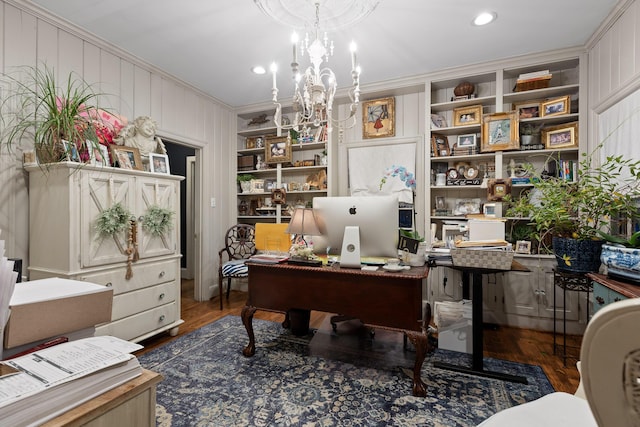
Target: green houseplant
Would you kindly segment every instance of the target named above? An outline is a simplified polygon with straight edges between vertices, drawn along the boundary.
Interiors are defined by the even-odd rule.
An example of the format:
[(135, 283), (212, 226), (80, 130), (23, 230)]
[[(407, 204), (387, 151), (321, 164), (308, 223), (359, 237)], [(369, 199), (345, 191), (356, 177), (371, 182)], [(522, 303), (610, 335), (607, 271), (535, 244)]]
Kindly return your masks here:
[[(599, 267), (600, 247), (613, 219), (619, 217), (634, 217), (638, 211), (636, 201), (640, 194), (640, 189), (635, 184), (640, 178), (640, 160), (623, 158), (623, 156), (609, 156), (597, 165), (594, 156), (602, 147), (601, 143), (591, 154), (583, 153), (579, 163), (577, 182), (568, 182), (562, 178), (543, 176), (535, 171), (531, 164), (526, 166), (531, 175), (534, 187), (532, 191), (516, 200), (510, 197), (506, 199), (508, 205), (507, 216), (527, 218), (535, 230), (533, 235), (537, 241), (539, 253), (552, 253), (552, 246), (560, 267), (572, 271), (590, 271), (581, 265), (583, 256), (593, 251)], [(578, 254), (570, 253), (569, 246), (578, 248)]]
[(25, 140), (33, 143), (39, 162), (43, 164), (60, 161), (68, 158), (80, 160), (84, 156), (88, 157), (88, 144), (97, 147), (100, 141), (95, 127), (96, 118), (94, 112), (98, 110), (98, 94), (78, 75), (72, 72), (59, 84), (54, 70), (44, 65), (40, 67), (21, 67), (15, 74), (5, 75), (10, 88), (8, 97), (3, 100), (2, 107), (3, 133), (2, 143), (10, 147)]
[(250, 192), (251, 186), (251, 180), (255, 179), (254, 175), (250, 174), (239, 174), (237, 177), (237, 181), (239, 184), (243, 193), (247, 193)]

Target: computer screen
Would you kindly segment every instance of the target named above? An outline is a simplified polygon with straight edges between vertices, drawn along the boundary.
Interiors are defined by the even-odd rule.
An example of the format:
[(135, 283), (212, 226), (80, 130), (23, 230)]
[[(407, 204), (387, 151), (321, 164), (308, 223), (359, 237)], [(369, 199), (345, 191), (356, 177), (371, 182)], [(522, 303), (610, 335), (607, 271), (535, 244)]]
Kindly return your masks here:
[(314, 253), (325, 254), (329, 247), (329, 254), (337, 255), (341, 253), (344, 231), (346, 226), (358, 226), (360, 237), (360, 257), (397, 257), (399, 210), (399, 203), (396, 195), (389, 196), (377, 196), (363, 197), (351, 196), (329, 197), (313, 197), (313, 208), (322, 236), (313, 236)]

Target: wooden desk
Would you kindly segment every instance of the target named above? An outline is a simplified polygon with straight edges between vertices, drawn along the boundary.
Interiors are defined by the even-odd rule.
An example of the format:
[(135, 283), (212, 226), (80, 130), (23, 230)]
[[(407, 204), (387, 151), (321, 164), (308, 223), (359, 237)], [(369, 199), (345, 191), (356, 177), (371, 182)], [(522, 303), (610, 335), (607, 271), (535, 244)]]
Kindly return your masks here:
[[(348, 315), (360, 320), (367, 325), (388, 329), (404, 331), (416, 349), (416, 358), (413, 371), (413, 395), (418, 396), (426, 396), (425, 386), (420, 377), (421, 368), (427, 352), (427, 329), (431, 314), (429, 305), (422, 314), (422, 284), (428, 273), (428, 267), (416, 267), (396, 273), (387, 272), (383, 270), (371, 271), (334, 267), (311, 267), (283, 264), (265, 264), (247, 263), (249, 267), (248, 292), (248, 300), (242, 311), (242, 319), (249, 337), (249, 344), (243, 349), (243, 354), (248, 357), (255, 355), (255, 339), (252, 324), (253, 315), (257, 309), (288, 313), (291, 309), (312, 310)], [(289, 326), (285, 320), (284, 327)]]
[(82, 404), (42, 425), (47, 427), (62, 426), (68, 427), (78, 426), (156, 426), (155, 410), (156, 400), (156, 386), (163, 378), (160, 374), (144, 369), (143, 374)]
[[(491, 378), (527, 384), (529, 383), (526, 378), (499, 372), (485, 370), (483, 364), (483, 298), (482, 275), (487, 274), (502, 273), (506, 270), (501, 270), (471, 267), (456, 266), (449, 262), (438, 262), (432, 265), (446, 267), (458, 270), (462, 272), (463, 285), (463, 299), (469, 299), (469, 295), (468, 288), (472, 285), (472, 364), (471, 368), (438, 361), (434, 362), (434, 367), (445, 369)], [(526, 267), (514, 260), (512, 262), (511, 271), (529, 271)]]

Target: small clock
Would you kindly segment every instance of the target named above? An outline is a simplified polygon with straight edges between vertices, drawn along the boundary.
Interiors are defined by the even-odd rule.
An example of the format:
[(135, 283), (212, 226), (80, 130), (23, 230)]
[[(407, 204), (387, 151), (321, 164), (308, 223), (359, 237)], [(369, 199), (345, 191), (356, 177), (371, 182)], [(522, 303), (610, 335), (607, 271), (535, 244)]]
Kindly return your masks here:
[(479, 173), (479, 169), (474, 166), (470, 166), (465, 170), (464, 177), (468, 179), (473, 179), (477, 177)]
[(451, 168), (447, 170), (447, 178), (451, 179), (455, 179), (459, 178), (460, 175), (458, 171), (454, 168)]

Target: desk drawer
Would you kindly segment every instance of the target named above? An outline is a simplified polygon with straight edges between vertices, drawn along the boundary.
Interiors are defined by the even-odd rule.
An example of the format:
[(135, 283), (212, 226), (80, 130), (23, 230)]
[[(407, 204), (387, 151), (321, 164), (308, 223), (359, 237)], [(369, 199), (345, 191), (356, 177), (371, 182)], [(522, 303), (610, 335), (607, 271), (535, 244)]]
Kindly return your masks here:
[(178, 260), (168, 260), (159, 262), (141, 264), (141, 263), (133, 263), (132, 268), (133, 276), (128, 280), (125, 278), (127, 269), (126, 266), (120, 267), (97, 273), (92, 273), (80, 275), (80, 280), (88, 281), (94, 283), (112, 287), (114, 295), (122, 294), (162, 283), (175, 281), (178, 275)]
[(127, 340), (132, 340), (143, 335), (170, 325), (179, 319), (178, 306), (175, 301), (170, 303), (107, 324), (101, 325), (96, 328), (96, 335), (112, 335)]
[(138, 313), (172, 302), (176, 301), (178, 285), (174, 280), (173, 282), (166, 283), (118, 295), (113, 298), (112, 322), (134, 314)]

